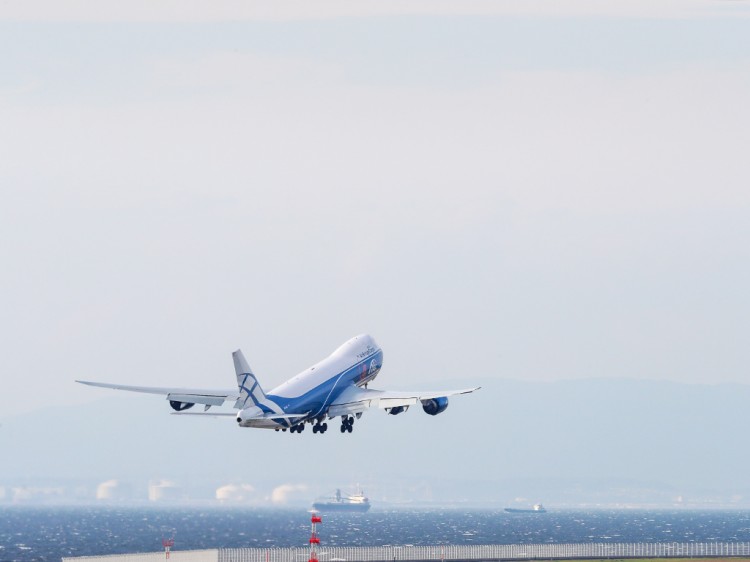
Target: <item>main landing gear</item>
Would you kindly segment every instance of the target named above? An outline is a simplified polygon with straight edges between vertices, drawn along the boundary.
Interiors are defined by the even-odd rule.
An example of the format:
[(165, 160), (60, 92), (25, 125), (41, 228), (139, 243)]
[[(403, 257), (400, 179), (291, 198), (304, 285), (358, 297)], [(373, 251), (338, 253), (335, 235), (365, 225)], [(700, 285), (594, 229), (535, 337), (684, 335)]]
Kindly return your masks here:
[[(323, 434), (328, 430), (328, 425), (325, 421), (325, 415), (318, 418), (308, 421), (312, 426), (312, 432)], [(352, 432), (355, 418), (354, 416), (342, 416), (342, 421), (340, 429), (341, 433)], [(302, 433), (305, 428), (305, 422), (288, 427), (276, 427), (274, 431), (279, 431), (286, 432), (288, 428), (289, 433)]]
[(343, 417), (342, 415), (342, 420), (340, 429), (341, 433), (349, 432), (350, 433), (353, 431), (354, 417)]
[[(327, 423), (322, 423), (318, 420), (312, 427), (313, 433), (324, 433), (327, 431), (328, 427)], [(302, 433), (305, 428), (305, 423), (300, 423), (293, 426), (289, 427), (289, 433)], [(281, 428), (281, 431), (287, 431), (287, 428)], [(279, 427), (275, 430), (278, 431)]]

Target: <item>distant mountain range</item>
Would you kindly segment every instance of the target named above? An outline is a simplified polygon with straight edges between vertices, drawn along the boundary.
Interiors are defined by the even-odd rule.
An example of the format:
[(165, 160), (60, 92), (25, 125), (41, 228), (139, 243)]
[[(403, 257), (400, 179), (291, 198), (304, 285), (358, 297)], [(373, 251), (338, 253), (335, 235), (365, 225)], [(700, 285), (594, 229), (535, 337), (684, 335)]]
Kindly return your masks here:
[[(692, 385), (655, 381), (592, 379), (547, 383), (532, 383), (509, 380), (470, 380), (484, 387), (476, 394), (452, 399), (448, 411), (432, 418), (416, 407), (397, 417), (370, 411), (355, 423), (354, 434), (285, 434), (262, 430), (239, 429), (232, 418), (203, 418), (172, 416), (167, 401), (155, 397), (91, 391), (98, 401), (78, 407), (45, 406), (35, 413), (0, 420), (0, 487), (62, 482), (86, 487), (103, 480), (118, 479), (137, 487), (150, 480), (167, 478), (209, 497), (215, 487), (231, 483), (269, 489), (282, 484), (307, 485), (311, 498), (323, 491), (360, 483), (376, 505), (380, 502), (465, 502), (502, 506), (543, 501), (546, 506), (619, 503), (673, 505), (693, 503), (750, 506), (750, 485), (745, 474), (750, 458), (744, 432), (750, 425), (750, 385)], [(429, 387), (457, 384), (430, 382)]]

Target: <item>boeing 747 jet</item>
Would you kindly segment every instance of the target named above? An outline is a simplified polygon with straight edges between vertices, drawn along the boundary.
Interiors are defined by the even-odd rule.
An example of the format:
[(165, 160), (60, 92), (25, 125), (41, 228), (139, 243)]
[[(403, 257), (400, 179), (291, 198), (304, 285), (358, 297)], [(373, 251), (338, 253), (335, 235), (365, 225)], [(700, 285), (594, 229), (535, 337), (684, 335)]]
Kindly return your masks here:
[[(228, 390), (209, 390), (178, 388), (133, 386), (86, 381), (75, 381), (86, 385), (128, 391), (165, 395), (175, 413), (186, 415), (234, 416), (239, 427), (256, 427), (301, 433), (307, 424), (311, 424), (313, 433), (325, 433), (328, 428), (327, 419), (341, 418), (340, 433), (353, 432), (354, 419), (359, 419), (364, 411), (372, 407), (380, 408), (392, 415), (400, 414), (413, 405), (420, 404), (427, 414), (436, 415), (446, 410), (449, 396), (471, 393), (480, 387), (457, 390), (419, 392), (385, 391), (366, 388), (368, 384), (379, 374), (383, 361), (383, 352), (371, 336), (362, 334), (347, 341), (326, 358), (268, 392), (264, 392), (240, 350), (232, 352), (237, 380), (237, 388)], [(235, 412), (207, 412), (213, 406), (220, 406), (232, 402)], [(204, 405), (204, 412), (184, 412), (196, 404)]]

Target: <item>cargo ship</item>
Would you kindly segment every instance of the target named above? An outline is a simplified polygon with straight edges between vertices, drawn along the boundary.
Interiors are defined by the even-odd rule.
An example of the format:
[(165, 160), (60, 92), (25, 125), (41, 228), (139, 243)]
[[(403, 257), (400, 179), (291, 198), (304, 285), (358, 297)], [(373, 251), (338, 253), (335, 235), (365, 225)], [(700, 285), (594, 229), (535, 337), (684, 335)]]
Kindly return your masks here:
[(356, 512), (365, 512), (369, 510), (370, 504), (368, 499), (362, 492), (352, 495), (342, 495), (340, 490), (336, 489), (335, 495), (328, 497), (317, 498), (312, 505), (313, 509), (321, 511)]
[(546, 510), (541, 503), (539, 503), (534, 505), (531, 509), (507, 508), (504, 509), (505, 512), (510, 513), (546, 513)]

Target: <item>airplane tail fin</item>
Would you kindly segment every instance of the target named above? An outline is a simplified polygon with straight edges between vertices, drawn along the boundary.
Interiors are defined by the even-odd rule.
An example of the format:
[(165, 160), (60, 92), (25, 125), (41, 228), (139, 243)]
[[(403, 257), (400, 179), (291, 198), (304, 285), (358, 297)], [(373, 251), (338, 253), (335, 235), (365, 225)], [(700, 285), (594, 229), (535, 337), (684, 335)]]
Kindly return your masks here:
[(239, 397), (234, 407), (240, 409), (254, 405), (262, 408), (261, 404), (267, 403), (267, 399), (265, 394), (248, 364), (240, 349), (232, 353), (236, 374), (239, 393)]

